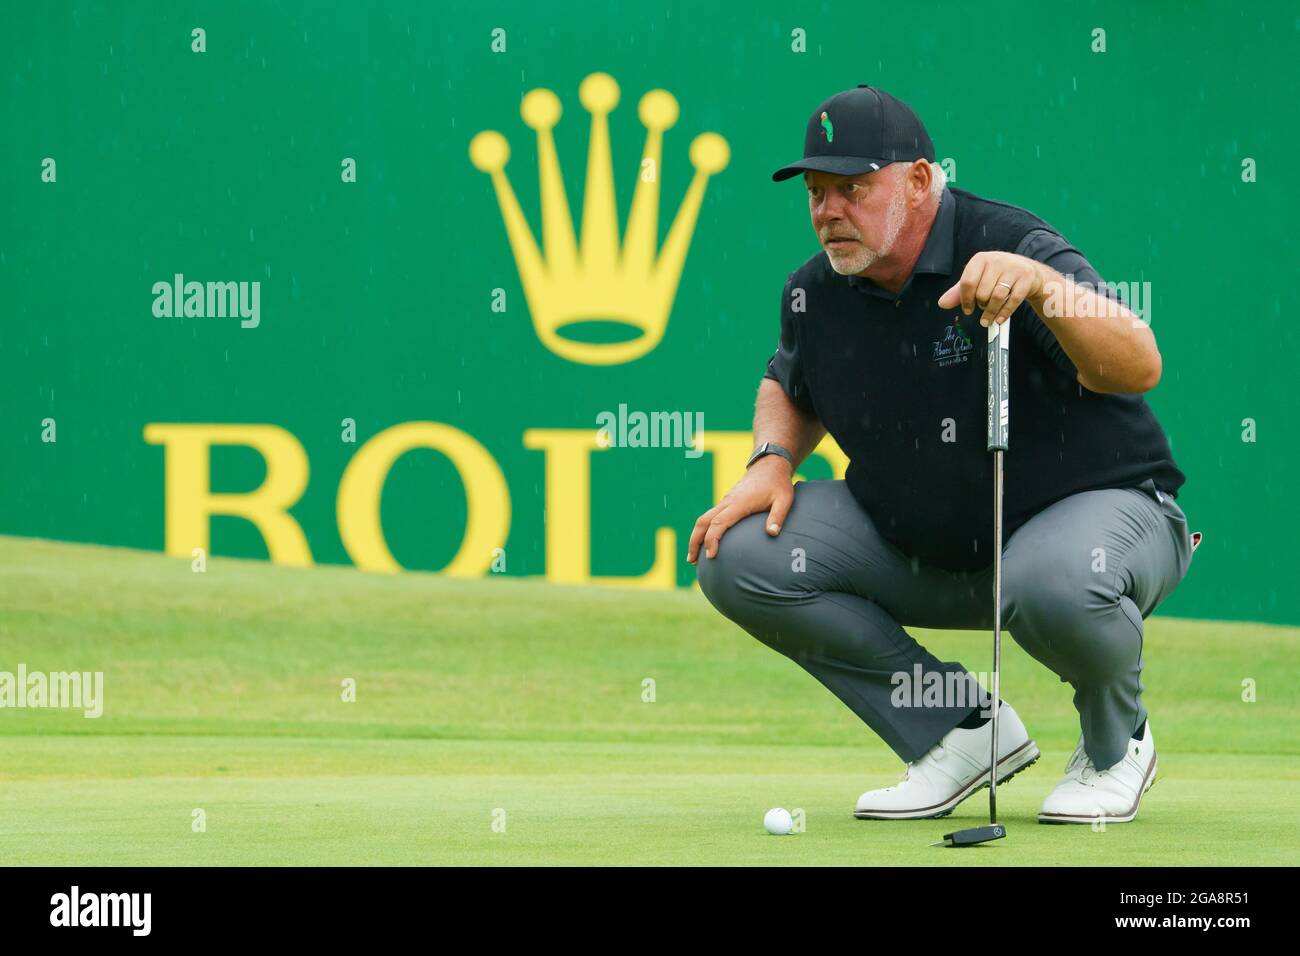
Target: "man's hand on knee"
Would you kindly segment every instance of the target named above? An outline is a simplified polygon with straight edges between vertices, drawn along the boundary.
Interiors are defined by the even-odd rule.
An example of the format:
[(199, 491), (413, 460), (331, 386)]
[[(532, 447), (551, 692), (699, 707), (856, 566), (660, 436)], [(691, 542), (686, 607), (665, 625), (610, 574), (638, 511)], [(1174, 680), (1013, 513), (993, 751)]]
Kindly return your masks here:
[(696, 563), (702, 543), (707, 557), (711, 559), (716, 555), (723, 534), (738, 521), (749, 515), (768, 510), (767, 533), (773, 536), (778, 535), (794, 500), (793, 471), (788, 462), (778, 456), (771, 455), (756, 462), (718, 504), (701, 515), (693, 528), (688, 547), (688, 563)]

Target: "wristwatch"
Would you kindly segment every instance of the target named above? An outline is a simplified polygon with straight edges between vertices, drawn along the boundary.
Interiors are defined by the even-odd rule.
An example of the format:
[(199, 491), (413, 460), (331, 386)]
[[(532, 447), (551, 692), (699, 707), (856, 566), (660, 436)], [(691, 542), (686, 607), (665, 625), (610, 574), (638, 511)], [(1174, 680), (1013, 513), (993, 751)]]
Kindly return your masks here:
[(781, 446), (771, 442), (765, 442), (753, 452), (746, 465), (747, 469), (764, 456), (774, 454), (783, 458), (788, 461), (793, 469), (795, 465), (791, 452)]

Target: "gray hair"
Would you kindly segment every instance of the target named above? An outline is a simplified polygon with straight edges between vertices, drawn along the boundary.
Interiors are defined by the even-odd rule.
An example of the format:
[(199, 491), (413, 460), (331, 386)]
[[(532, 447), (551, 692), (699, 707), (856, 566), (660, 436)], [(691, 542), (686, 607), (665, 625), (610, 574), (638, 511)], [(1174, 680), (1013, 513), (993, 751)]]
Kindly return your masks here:
[(930, 166), (932, 174), (932, 178), (931, 195), (938, 198), (947, 184), (947, 177), (946, 172), (940, 163), (931, 161)]
[[(948, 181), (947, 173), (939, 162), (930, 162), (929, 165), (932, 173), (931, 196), (936, 199), (940, 197)], [(913, 161), (904, 160), (889, 164), (893, 166), (905, 166), (910, 168)], [(902, 179), (895, 180), (901, 185)]]

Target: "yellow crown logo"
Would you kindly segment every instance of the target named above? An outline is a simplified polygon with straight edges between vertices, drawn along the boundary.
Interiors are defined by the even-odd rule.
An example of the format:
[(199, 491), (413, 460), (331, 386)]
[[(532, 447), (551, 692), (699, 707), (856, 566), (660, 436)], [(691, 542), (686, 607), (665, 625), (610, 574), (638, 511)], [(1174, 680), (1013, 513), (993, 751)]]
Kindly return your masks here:
[[(647, 354), (662, 340), (709, 176), (727, 167), (729, 144), (716, 133), (702, 133), (691, 142), (689, 154), (695, 173), (663, 245), (656, 258), (663, 132), (678, 122), (678, 101), (666, 90), (651, 90), (641, 98), (637, 114), (647, 133), (624, 242), (620, 248), (608, 121), (620, 98), (619, 86), (610, 75), (598, 72), (587, 76), (579, 86), (579, 102), (592, 115), (580, 247), (577, 242), (552, 132), (563, 112), (559, 98), (548, 89), (531, 90), (522, 100), (520, 111), (523, 122), (537, 133), (544, 256), (537, 244), (504, 170), (510, 156), (509, 144), (498, 131), (479, 132), (468, 146), (472, 165), (490, 174), (537, 335), (552, 352), (572, 361), (596, 366), (628, 362)], [(559, 333), (566, 324), (606, 321), (635, 327), (641, 334), (628, 342), (582, 343)]]

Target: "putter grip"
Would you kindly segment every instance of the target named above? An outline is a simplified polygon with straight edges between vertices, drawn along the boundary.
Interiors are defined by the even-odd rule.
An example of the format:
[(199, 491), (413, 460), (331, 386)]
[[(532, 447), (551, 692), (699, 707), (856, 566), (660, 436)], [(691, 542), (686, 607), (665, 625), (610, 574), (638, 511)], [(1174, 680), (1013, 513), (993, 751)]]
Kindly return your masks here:
[(988, 451), (1007, 450), (1009, 434), (1009, 390), (1008, 386), (1009, 364), (1010, 321), (993, 324), (988, 328), (988, 394), (987, 447)]

